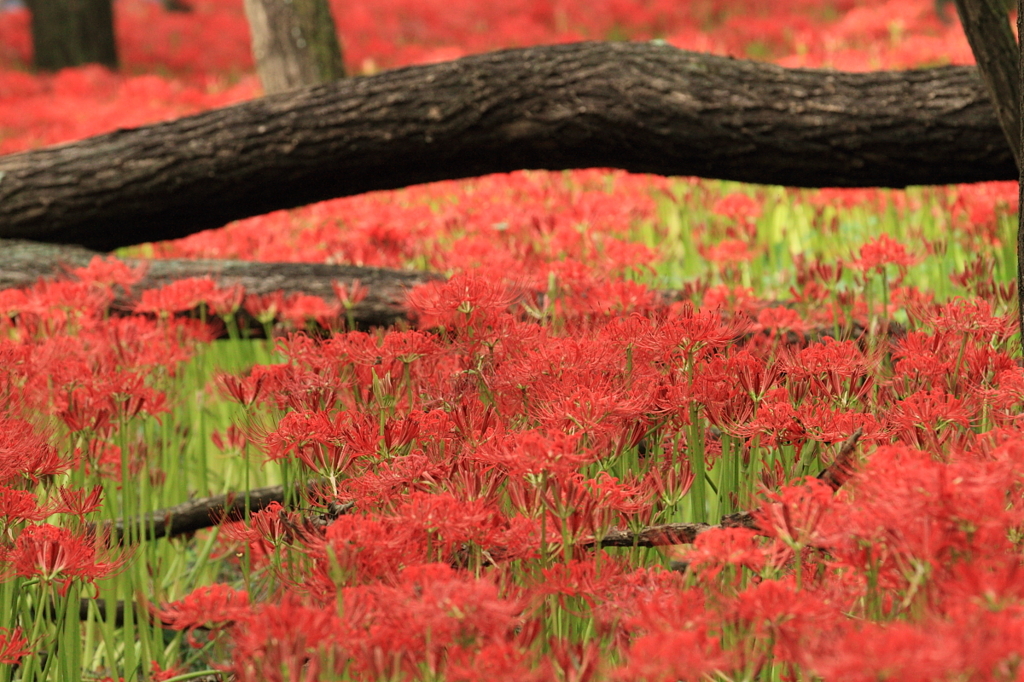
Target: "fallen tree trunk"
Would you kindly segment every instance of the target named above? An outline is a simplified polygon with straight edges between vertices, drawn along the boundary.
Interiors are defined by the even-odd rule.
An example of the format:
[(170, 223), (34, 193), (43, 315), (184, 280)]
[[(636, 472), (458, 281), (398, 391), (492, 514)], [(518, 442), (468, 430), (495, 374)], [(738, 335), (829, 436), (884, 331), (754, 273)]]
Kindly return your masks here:
[(1015, 165), (984, 87), (974, 67), (948, 67), (900, 72), (846, 73), (823, 70), (798, 70), (689, 52), (654, 43), (581, 43), (489, 53), (442, 64), (411, 67), (272, 96), (190, 117), (0, 158), (0, 237), (83, 245), (102, 250), (149, 241), (176, 238), (241, 218), (336, 197), (421, 183), (523, 169), (614, 168), (665, 175), (688, 175), (805, 187), (901, 186), (1016, 179)]
[[(405, 292), (414, 286), (441, 277), (432, 273), (357, 266), (310, 263), (264, 262), (214, 260), (150, 260), (122, 259), (127, 265), (134, 267), (143, 266), (145, 274), (128, 295), (114, 302), (115, 307), (129, 310), (143, 290), (157, 288), (183, 278), (210, 276), (222, 287), (241, 285), (247, 294), (265, 295), (281, 291), (287, 294), (301, 293), (318, 296), (328, 301), (337, 300), (331, 282), (337, 282), (347, 286), (358, 280), (367, 290), (366, 297), (351, 310), (352, 321), (361, 326), (388, 325), (405, 316)], [(97, 253), (81, 247), (52, 245), (12, 240), (0, 242), (0, 290), (30, 286), (40, 279), (57, 276), (73, 268), (85, 266)]]

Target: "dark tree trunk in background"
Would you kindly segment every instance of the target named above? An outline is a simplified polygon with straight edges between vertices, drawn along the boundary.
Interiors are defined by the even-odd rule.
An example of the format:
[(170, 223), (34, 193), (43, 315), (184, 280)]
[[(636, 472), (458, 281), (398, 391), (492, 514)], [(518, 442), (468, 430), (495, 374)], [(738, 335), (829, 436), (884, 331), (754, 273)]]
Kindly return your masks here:
[[(959, 17), (1002, 129), (1018, 168), (1019, 197), (1024, 179), (1024, 166), (1021, 162), (1024, 157), (1021, 113), (1024, 109), (1021, 99), (1024, 88), (1021, 83), (1024, 55), (1015, 39), (1008, 21), (1006, 0), (955, 0)], [(1019, 211), (1017, 245), (1018, 331), (1024, 339), (1024, 233), (1021, 221), (1024, 211)], [(1022, 25), (1019, 13), (1018, 28)]]
[(955, 0), (960, 20), (984, 81), (1009, 147), (1020, 166), (1020, 95), (1018, 67), (1019, 49), (1008, 20), (1006, 0)]
[(245, 9), (249, 24), (254, 58), (259, 76), (266, 95), (329, 82), (345, 76), (340, 45), (328, 0), (245, 0)]
[(0, 158), (0, 237), (78, 244), (102, 250), (149, 241), (176, 238), (242, 218), (340, 196), (512, 170), (608, 167), (665, 175), (683, 175), (805, 187), (887, 187), (1017, 179), (1016, 165), (976, 68), (948, 67), (900, 72), (851, 73), (796, 69), (694, 53), (651, 43), (582, 43), (496, 52), (445, 63), (405, 68), (277, 95), (177, 120)]
[[(1018, 221), (1017, 252), (1018, 330), (1022, 340), (1022, 354), (1024, 354), (1024, 164), (1019, 163), (1018, 188)], [(1024, 41), (1020, 41), (1018, 48), (1018, 113), (1024, 112)], [(1021, 116), (1018, 122), (1018, 159), (1024, 159), (1024, 115)], [(1017, 21), (1018, 35), (1024, 35), (1024, 0), (1018, 0), (1018, 17)]]
[(113, 69), (119, 68), (113, 24), (112, 0), (25, 0), (31, 15), (31, 26), (34, 50), (33, 64), (37, 69), (50, 71), (90, 63), (98, 63)]
[(163, 4), (165, 9), (170, 12), (174, 12), (187, 13), (192, 11), (192, 7), (184, 0), (163, 0)]

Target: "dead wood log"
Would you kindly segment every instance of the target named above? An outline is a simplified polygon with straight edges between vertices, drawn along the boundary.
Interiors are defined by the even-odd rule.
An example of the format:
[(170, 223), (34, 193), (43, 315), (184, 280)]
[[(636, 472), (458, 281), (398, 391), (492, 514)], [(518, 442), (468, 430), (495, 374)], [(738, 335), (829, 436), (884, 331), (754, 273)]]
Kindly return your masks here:
[[(441, 277), (432, 273), (357, 266), (310, 263), (275, 263), (217, 260), (155, 260), (123, 259), (128, 266), (144, 266), (145, 274), (129, 293), (114, 302), (115, 309), (130, 310), (141, 291), (156, 288), (184, 278), (210, 276), (222, 287), (241, 285), (247, 294), (265, 295), (280, 291), (287, 294), (300, 293), (318, 296), (328, 301), (337, 300), (331, 282), (337, 282), (347, 286), (358, 280), (368, 291), (367, 296), (352, 309), (352, 320), (360, 326), (381, 326), (391, 324), (405, 316), (404, 300), (407, 289)], [(61, 246), (16, 240), (0, 240), (0, 289), (26, 287), (43, 278), (54, 277), (75, 268), (87, 265), (98, 253), (81, 247)]]
[(331, 198), (434, 181), (525, 169), (614, 168), (665, 175), (684, 175), (806, 187), (900, 186), (1016, 179), (1016, 168), (982, 81), (974, 67), (947, 67), (897, 72), (854, 73), (795, 69), (689, 52), (654, 43), (581, 43), (494, 52), (439, 64), (405, 68), (268, 97), (176, 120), (0, 158), (0, 237), (84, 245), (98, 250), (183, 236), (242, 218)]

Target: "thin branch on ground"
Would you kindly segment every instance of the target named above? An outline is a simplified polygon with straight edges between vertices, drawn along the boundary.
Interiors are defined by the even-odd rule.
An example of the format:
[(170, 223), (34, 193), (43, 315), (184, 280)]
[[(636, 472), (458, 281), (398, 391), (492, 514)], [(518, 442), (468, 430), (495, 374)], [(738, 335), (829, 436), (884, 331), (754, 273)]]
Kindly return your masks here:
[[(125, 521), (121, 520), (106, 523), (96, 530), (101, 534), (108, 531), (111, 540), (132, 543), (144, 540), (151, 540), (188, 534), (218, 525), (225, 519), (242, 518), (248, 509), (249, 513), (263, 510), (274, 502), (285, 504), (285, 488), (279, 485), (251, 490), (248, 495), (243, 491), (196, 499), (171, 507), (150, 512), (141, 519), (129, 519), (126, 526)], [(328, 505), (323, 515), (328, 518), (336, 517), (348, 511), (353, 505)], [(312, 482), (307, 485), (308, 490), (315, 491), (320, 482)]]
[[(244, 492), (230, 492), (226, 494), (192, 500), (172, 507), (149, 512), (142, 520), (129, 520), (127, 535), (123, 520), (109, 523), (101, 529), (109, 531), (111, 538), (132, 542), (170, 537), (191, 533), (217, 525), (225, 518), (244, 515), (246, 507), (246, 496)], [(741, 511), (723, 517), (719, 524), (691, 523), (663, 524), (634, 531), (614, 528), (599, 541), (602, 547), (649, 547), (692, 543), (697, 535), (712, 528), (742, 527), (758, 530), (752, 511)], [(863, 434), (863, 428), (858, 428), (843, 444), (831, 465), (817, 477), (837, 491), (852, 475), (856, 447)], [(249, 491), (248, 508), (250, 512), (260, 511), (274, 502), (285, 503), (284, 486), (273, 486)], [(326, 510), (326, 518), (336, 517), (350, 510), (353, 505), (349, 503), (344, 505), (336, 505)], [(593, 546), (594, 540), (583, 542), (582, 546)], [(311, 483), (309, 488), (314, 489), (317, 484)]]
[[(761, 531), (757, 524), (754, 513), (750, 511), (741, 511), (723, 517), (719, 524), (693, 523), (681, 523), (652, 526), (636, 531), (615, 529), (606, 534), (599, 542), (602, 547), (651, 547), (693, 543), (699, 534), (715, 528), (745, 528), (756, 531)], [(858, 427), (842, 445), (833, 462), (817, 477), (836, 491), (849, 480), (853, 472), (856, 447), (863, 434), (863, 429)], [(592, 540), (582, 543), (584, 547), (595, 546), (595, 542)]]

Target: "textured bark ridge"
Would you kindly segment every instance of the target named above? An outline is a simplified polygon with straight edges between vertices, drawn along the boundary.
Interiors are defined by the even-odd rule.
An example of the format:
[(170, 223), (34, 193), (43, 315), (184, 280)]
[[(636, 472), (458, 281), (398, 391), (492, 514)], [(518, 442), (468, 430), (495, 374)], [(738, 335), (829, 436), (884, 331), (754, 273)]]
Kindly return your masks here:
[(985, 84), (1010, 149), (1019, 165), (1020, 130), (1020, 95), (1018, 65), (1020, 55), (1017, 41), (1011, 29), (1007, 14), (1007, 0), (955, 0), (958, 15), (979, 68), (980, 76)]
[(654, 43), (579, 43), (490, 53), (434, 65), (411, 67), (268, 97), (181, 119), (0, 158), (0, 237), (83, 245), (102, 250), (149, 241), (176, 238), (241, 218), (330, 198), (427, 182), (524, 169), (614, 168), (665, 175), (685, 175), (807, 187), (903, 186), (1017, 178), (1015, 164), (977, 70), (964, 66), (900, 72), (853, 73), (792, 69), (689, 52)]
[[(163, 286), (175, 280), (193, 277), (211, 276), (222, 286), (242, 285), (248, 294), (264, 295), (276, 292), (312, 294), (328, 300), (336, 300), (331, 282), (338, 282), (347, 286), (357, 280), (369, 290), (365, 298), (351, 310), (353, 321), (362, 326), (388, 325), (405, 316), (405, 292), (416, 285), (441, 278), (430, 273), (355, 266), (306, 263), (277, 263), (213, 260), (147, 260), (123, 259), (130, 267), (145, 266), (145, 276), (130, 292), (135, 299), (144, 290)], [(85, 266), (97, 253), (80, 247), (51, 245), (29, 242), (0, 240), (0, 289), (17, 288), (31, 285), (40, 278), (59, 275), (72, 268)], [(114, 302), (116, 308), (131, 309), (133, 303), (130, 298)]]

